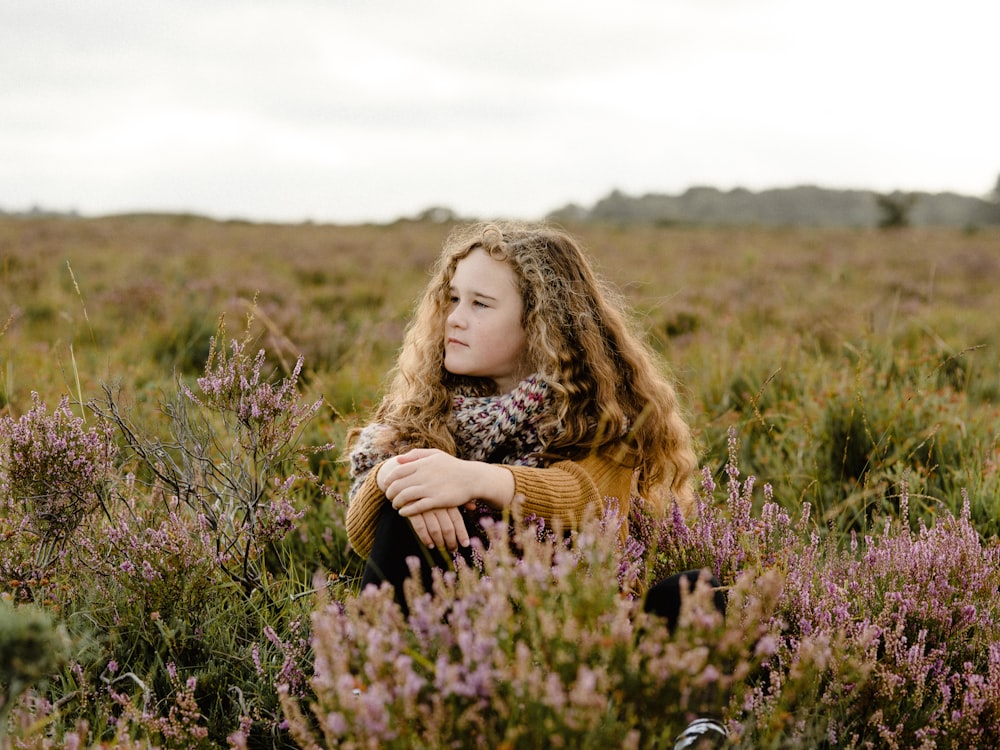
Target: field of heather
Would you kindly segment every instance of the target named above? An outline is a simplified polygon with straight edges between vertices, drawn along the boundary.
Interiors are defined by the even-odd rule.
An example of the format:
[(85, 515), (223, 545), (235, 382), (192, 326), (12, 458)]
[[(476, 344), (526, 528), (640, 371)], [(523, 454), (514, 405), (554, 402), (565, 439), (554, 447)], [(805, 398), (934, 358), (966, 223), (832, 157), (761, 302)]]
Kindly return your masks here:
[[(95, 218), (0, 218), (0, 747), (192, 747), (666, 747), (692, 717), (711, 712), (726, 722), (734, 747), (997, 747), (1000, 736), (1000, 231), (661, 227), (588, 224), (569, 227), (628, 300), (677, 379), (701, 450), (704, 479), (698, 517), (638, 529), (634, 546), (620, 550), (595, 523), (566, 546), (525, 536), (518, 559), (499, 539), (486, 556), (487, 575), (460, 569), (404, 618), (383, 593), (357, 591), (358, 565), (343, 532), (343, 435), (374, 406), (418, 292), (450, 226), (421, 221), (375, 226), (263, 225), (176, 215)], [(675, 635), (653, 629), (621, 585), (692, 567), (709, 568), (726, 584), (730, 605), (723, 621), (696, 591)]]

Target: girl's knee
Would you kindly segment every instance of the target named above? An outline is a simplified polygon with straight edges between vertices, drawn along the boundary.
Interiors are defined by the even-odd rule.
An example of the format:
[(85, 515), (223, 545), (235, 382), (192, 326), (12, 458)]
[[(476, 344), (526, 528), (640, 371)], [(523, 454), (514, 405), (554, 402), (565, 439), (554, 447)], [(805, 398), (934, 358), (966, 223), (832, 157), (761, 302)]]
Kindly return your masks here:
[(699, 581), (703, 581), (713, 589), (713, 604), (720, 614), (725, 615), (726, 609), (726, 600), (721, 584), (716, 577), (706, 570), (688, 570), (668, 577), (653, 585), (647, 592), (644, 603), (644, 611), (659, 615), (665, 619), (671, 632), (675, 630), (679, 618), (683, 596), (694, 589)]

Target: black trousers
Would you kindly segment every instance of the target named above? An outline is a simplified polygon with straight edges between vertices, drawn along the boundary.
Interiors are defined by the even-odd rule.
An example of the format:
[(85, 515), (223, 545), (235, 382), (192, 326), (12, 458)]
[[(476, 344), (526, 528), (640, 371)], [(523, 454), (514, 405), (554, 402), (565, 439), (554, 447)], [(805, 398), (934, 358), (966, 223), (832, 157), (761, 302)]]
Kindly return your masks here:
[[(393, 509), (386, 506), (382, 512), (377, 526), (372, 550), (366, 561), (361, 583), (362, 589), (370, 583), (378, 585), (387, 581), (394, 587), (396, 601), (405, 613), (407, 609), (402, 583), (411, 576), (407, 558), (413, 556), (420, 560), (419, 571), (424, 589), (430, 590), (432, 582), (432, 569), (437, 568), (445, 569), (451, 566), (451, 557), (436, 549), (429, 549), (420, 541), (408, 520)], [(693, 590), (703, 572), (699, 570), (690, 570), (672, 575), (658, 582), (648, 590), (644, 602), (644, 610), (664, 618), (671, 633), (676, 627), (681, 609), (682, 589)], [(720, 613), (725, 614), (726, 601), (718, 580), (712, 575), (706, 583), (715, 588), (713, 603)], [(482, 532), (478, 523), (463, 512), (471, 535)], [(459, 552), (467, 562), (472, 563), (470, 548), (460, 548)]]
[[(681, 610), (682, 592), (682, 582), (686, 591), (692, 591), (699, 580), (706, 572), (694, 569), (672, 575), (658, 582), (647, 591), (644, 602), (644, 611), (659, 615), (665, 619), (671, 634), (676, 628)], [(714, 575), (709, 575), (705, 582), (713, 589), (713, 605), (724, 616), (726, 612), (726, 598), (721, 588), (721, 584)]]
[[(407, 558), (416, 557), (420, 562), (419, 569), (424, 589), (430, 591), (432, 583), (432, 572), (433, 568), (446, 569), (452, 567), (452, 555), (437, 549), (429, 549), (415, 533), (409, 520), (390, 507), (384, 507), (377, 525), (372, 551), (366, 561), (361, 582), (362, 589), (371, 583), (378, 585), (387, 581), (393, 586), (396, 601), (406, 613), (407, 609), (402, 583), (411, 576)], [(471, 537), (482, 533), (481, 526), (462, 511)], [(468, 563), (472, 563), (471, 548), (459, 548), (459, 552)]]

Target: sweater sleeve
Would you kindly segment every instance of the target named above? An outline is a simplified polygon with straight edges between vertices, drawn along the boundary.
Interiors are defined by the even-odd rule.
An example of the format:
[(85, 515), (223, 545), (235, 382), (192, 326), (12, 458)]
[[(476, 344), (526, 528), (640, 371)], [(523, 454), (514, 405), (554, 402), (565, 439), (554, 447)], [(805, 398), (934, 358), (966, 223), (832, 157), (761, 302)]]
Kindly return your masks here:
[[(533, 515), (566, 528), (577, 528), (589, 512), (603, 513), (609, 501), (617, 501), (619, 512), (624, 519), (628, 516), (632, 482), (633, 469), (606, 456), (593, 455), (577, 461), (559, 461), (543, 469), (519, 466), (505, 466), (515, 477), (515, 493), (525, 496), (521, 508), (524, 516)], [(621, 532), (627, 535), (627, 527), (623, 523)]]
[(346, 514), (345, 524), (349, 543), (358, 554), (367, 558), (373, 546), (376, 528), (383, 506), (387, 501), (385, 495), (377, 485), (377, 477), (381, 462), (369, 470), (363, 481), (354, 488)]

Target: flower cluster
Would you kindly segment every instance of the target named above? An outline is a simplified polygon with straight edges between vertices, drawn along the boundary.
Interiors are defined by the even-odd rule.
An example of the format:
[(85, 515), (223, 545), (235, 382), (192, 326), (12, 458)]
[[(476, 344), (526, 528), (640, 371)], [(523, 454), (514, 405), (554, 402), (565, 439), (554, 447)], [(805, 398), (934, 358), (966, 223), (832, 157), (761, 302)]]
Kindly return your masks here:
[(645, 552), (645, 578), (654, 581), (681, 570), (709, 568), (722, 583), (732, 583), (743, 570), (779, 568), (795, 551), (802, 534), (809, 525), (809, 506), (804, 504), (801, 518), (794, 525), (786, 510), (774, 500), (772, 486), (764, 484), (759, 514), (754, 513), (756, 480), (752, 475), (741, 478), (737, 463), (737, 434), (730, 429), (728, 440), (729, 460), (726, 467), (727, 483), (724, 505), (716, 501), (717, 486), (708, 467), (703, 468), (701, 493), (697, 496), (695, 518), (689, 522), (682, 516), (676, 504), (666, 517), (655, 517), (643, 511), (642, 501), (635, 503), (629, 518), (629, 531)]
[(690, 554), (709, 563), (725, 584), (751, 572), (772, 571), (782, 577), (781, 592), (766, 635), (752, 646), (765, 667), (750, 684), (742, 704), (730, 708), (748, 745), (782, 736), (804, 745), (828, 742), (843, 747), (988, 747), (1000, 744), (1000, 626), (1000, 546), (984, 544), (972, 523), (968, 496), (958, 517), (943, 509), (932, 527), (921, 521), (911, 530), (908, 486), (900, 486), (899, 517), (885, 521), (879, 534), (852, 536), (844, 547), (810, 529), (808, 504), (796, 524), (771, 499), (770, 488), (765, 486), (759, 513), (752, 511), (753, 476), (741, 478), (736, 465), (735, 435), (731, 433), (726, 505), (708, 503), (716, 487), (707, 473), (697, 519), (675, 533), (689, 545)]
[[(98, 419), (94, 428), (73, 417), (66, 401), (51, 415), (40, 402), (20, 420), (3, 420), (3, 505), (0, 509), (0, 588), (5, 601), (33, 599), (66, 614), (78, 644), (94, 643), (61, 677), (74, 699), (56, 709), (58, 690), (22, 696), (15, 708), (18, 731), (31, 732), (23, 717), (32, 711), (38, 724), (58, 723), (68, 744), (113, 737), (116, 747), (144, 737), (154, 747), (216, 747), (232, 734), (255, 746), (263, 737), (283, 734), (275, 684), (280, 679), (302, 694), (310, 661), (305, 595), (316, 561), (291, 559), (285, 537), (300, 524), (310, 500), (321, 493), (298, 444), (305, 422), (317, 413), (320, 403), (304, 404), (295, 390), (302, 362), (280, 386), (268, 383), (262, 371), (263, 357), (245, 358), (242, 344), (234, 344), (235, 355), (205, 372), (206, 397), (196, 398), (182, 386), (172, 401), (163, 405), (169, 441), (137, 425), (117, 388), (107, 387), (105, 401), (88, 404)], [(34, 560), (47, 561), (43, 576)], [(72, 545), (59, 544), (75, 531)], [(226, 391), (225, 373), (234, 374)]]
[(118, 707), (121, 717), (116, 723), (126, 726), (143, 727), (146, 734), (154, 742), (148, 743), (153, 747), (171, 748), (176, 747), (196, 748), (207, 746), (208, 731), (204, 725), (198, 704), (195, 698), (197, 679), (193, 677), (182, 680), (175, 664), (169, 662), (166, 666), (172, 696), (162, 709), (154, 710), (153, 701), (155, 697), (145, 683), (132, 673), (123, 675), (116, 679), (136, 682), (141, 688), (141, 699), (137, 700), (127, 693), (117, 691), (112, 684), (107, 690), (111, 698)]
[(197, 380), (202, 397), (185, 387), (184, 392), (193, 402), (206, 404), (218, 413), (235, 419), (240, 428), (235, 431), (244, 449), (258, 455), (270, 455), (295, 442), (303, 425), (317, 413), (323, 404), (321, 399), (308, 403), (301, 400), (297, 387), (305, 359), (299, 356), (289, 376), (276, 385), (265, 378), (266, 352), (261, 348), (253, 358), (248, 352), (249, 340), (232, 340), (229, 354), (214, 338), (204, 375)]
[[(900, 747), (991, 747), (1000, 742), (1000, 605), (1000, 548), (984, 546), (970, 520), (968, 498), (958, 518), (946, 513), (930, 528), (920, 523), (916, 532), (910, 530), (907, 515), (907, 490), (903, 486), (901, 520), (885, 524), (882, 533), (853, 540), (848, 551), (837, 551), (815, 537), (800, 545), (788, 568), (781, 610), (784, 658), (791, 658), (806, 640), (839, 641), (838, 656), (861, 669), (847, 679), (836, 675), (839, 665), (831, 660), (822, 675), (825, 690), (809, 699), (837, 708), (811, 727), (821, 724), (846, 747), (874, 741)], [(762, 715), (771, 697), (760, 693), (756, 707)], [(861, 710), (869, 704), (880, 707), (872, 715)]]
[(332, 445), (300, 446), (304, 426), (318, 414), (324, 399), (307, 402), (297, 390), (303, 362), (300, 357), (289, 376), (275, 384), (265, 372), (266, 356), (262, 349), (252, 358), (248, 353), (251, 342), (249, 330), (242, 340), (232, 340), (230, 353), (217, 346), (218, 337), (214, 339), (203, 377), (199, 378), (200, 396), (180, 382), (176, 399), (163, 405), (173, 439), (169, 442), (148, 435), (135, 426), (122, 407), (120, 394), (106, 387), (104, 403), (91, 403), (91, 409), (118, 427), (140, 468), (135, 472), (155, 478), (152, 489), (195, 510), (208, 548), (215, 546), (210, 558), (249, 594), (265, 588), (264, 559), (274, 545), (282, 541), (306, 513), (299, 497), (303, 490), (325, 492), (306, 464), (306, 454), (332, 449)]
[(27, 509), (33, 531), (45, 540), (62, 541), (75, 529), (84, 516), (96, 508), (104, 497), (115, 467), (114, 462), (117, 453), (112, 426), (102, 421), (87, 430), (84, 420), (73, 415), (65, 396), (50, 416), (37, 393), (32, 393), (33, 407), (18, 420), (8, 417), (0, 418), (0, 434), (5, 438), (6, 448), (0, 480), (0, 493), (5, 507), (22, 506)]
[[(314, 676), (311, 684), (321, 740), (290, 694), (282, 701), (294, 736), (303, 746), (404, 748), (419, 736), (424, 747), (478, 746), (493, 747), (655, 747), (674, 737), (693, 715), (719, 709), (744, 672), (727, 668), (743, 638), (719, 633), (723, 626), (705, 587), (686, 601), (683, 633), (671, 639), (664, 623), (619, 591), (614, 571), (618, 565), (617, 535), (604, 530), (608, 522), (597, 521), (586, 525), (567, 542), (541, 538), (533, 526), (518, 527), (511, 542), (504, 522), (489, 528), (489, 547), (479, 550), (479, 569), (458, 562), (454, 570), (436, 574), (432, 592), (423, 592), (414, 578), (408, 585), (409, 613), (405, 618), (386, 587), (372, 587), (346, 602), (323, 604), (313, 615)], [(742, 626), (754, 629), (749, 613)]]

